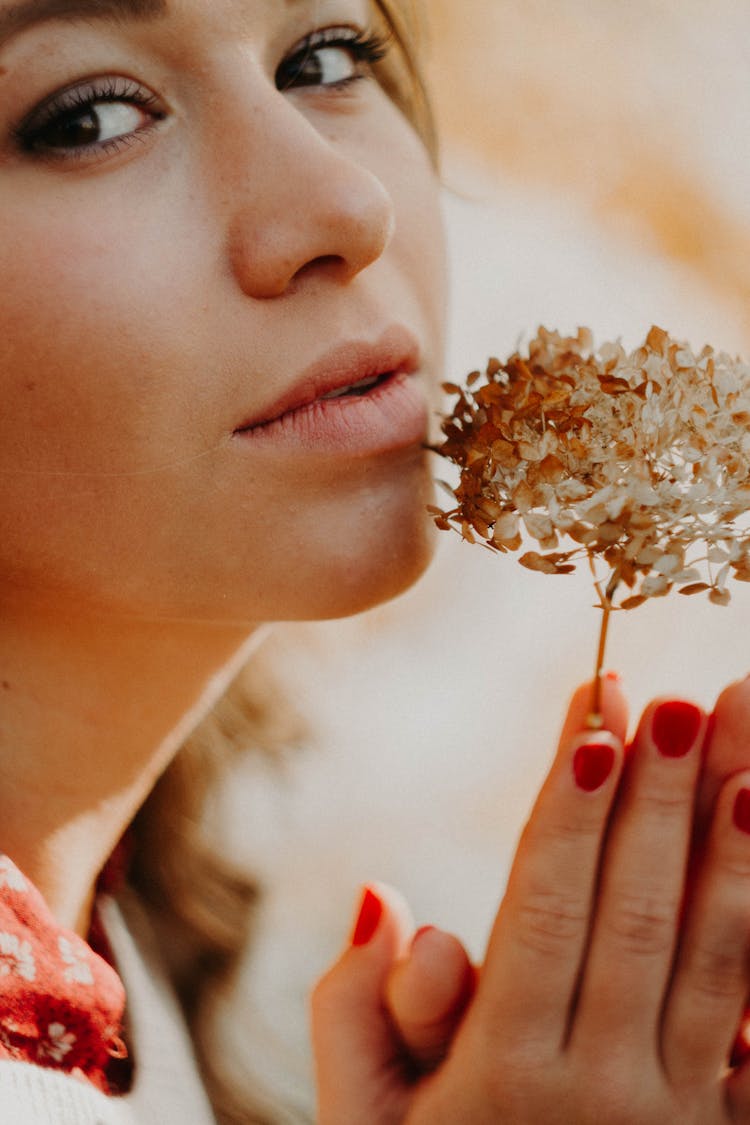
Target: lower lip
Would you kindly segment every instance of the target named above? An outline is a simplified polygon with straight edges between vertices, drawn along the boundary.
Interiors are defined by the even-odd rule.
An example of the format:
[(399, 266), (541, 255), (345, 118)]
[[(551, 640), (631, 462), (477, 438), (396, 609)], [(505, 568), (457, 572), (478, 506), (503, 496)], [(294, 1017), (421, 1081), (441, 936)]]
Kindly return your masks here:
[(424, 443), (427, 435), (428, 405), (421, 381), (417, 375), (396, 372), (366, 394), (318, 399), (302, 407), (289, 411), (277, 419), (235, 432), (236, 437), (255, 446), (293, 447), (324, 453), (343, 453), (360, 456), (391, 451)]

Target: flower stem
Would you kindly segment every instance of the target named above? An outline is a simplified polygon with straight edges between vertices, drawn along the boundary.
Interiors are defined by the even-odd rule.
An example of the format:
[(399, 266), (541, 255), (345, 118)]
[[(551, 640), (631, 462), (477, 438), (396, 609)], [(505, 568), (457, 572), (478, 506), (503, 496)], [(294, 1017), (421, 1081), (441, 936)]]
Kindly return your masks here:
[(615, 571), (611, 577), (604, 592), (598, 583), (596, 588), (600, 595), (600, 602), (602, 614), (594, 677), (593, 686), (591, 711), (587, 717), (586, 724), (588, 728), (597, 730), (602, 728), (603, 720), (601, 711), (602, 703), (602, 678), (610, 618), (612, 610), (612, 599), (619, 584), (619, 574)]
[(611, 608), (611, 604), (604, 604), (602, 608), (602, 614), (593, 685), (592, 706), (591, 712), (587, 718), (587, 726), (593, 729), (600, 729), (603, 724), (601, 712), (602, 694), (602, 675)]

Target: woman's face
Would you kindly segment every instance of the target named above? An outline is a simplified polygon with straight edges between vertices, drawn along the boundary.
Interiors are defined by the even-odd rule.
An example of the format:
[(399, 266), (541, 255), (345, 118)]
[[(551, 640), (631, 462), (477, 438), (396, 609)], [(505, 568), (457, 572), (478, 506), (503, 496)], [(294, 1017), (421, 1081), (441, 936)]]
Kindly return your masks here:
[(399, 591), (417, 576), (429, 557), (429, 469), (423, 449), (430, 387), (441, 375), (444, 270), (435, 178), (421, 143), (369, 72), (371, 10), (363, 0), (97, 0), (0, 0), (0, 590), (6, 599), (120, 614), (238, 621), (352, 613)]

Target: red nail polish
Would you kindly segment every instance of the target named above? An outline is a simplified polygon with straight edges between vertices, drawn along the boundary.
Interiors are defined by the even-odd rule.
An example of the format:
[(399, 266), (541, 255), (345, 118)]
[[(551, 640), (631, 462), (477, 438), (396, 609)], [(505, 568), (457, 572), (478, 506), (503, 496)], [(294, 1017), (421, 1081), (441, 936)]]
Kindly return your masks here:
[(733, 813), (733, 821), (736, 827), (745, 833), (750, 834), (750, 789), (746, 788), (742, 788), (738, 792), (735, 798)]
[(418, 929), (413, 936), (411, 943), (411, 948), (412, 950), (422, 936), (435, 931), (436, 927), (432, 925), (425, 925)]
[(578, 787), (587, 792), (592, 792), (600, 788), (605, 782), (612, 771), (615, 760), (614, 748), (606, 743), (585, 743), (578, 748), (573, 758), (573, 768), (575, 780)]
[(731, 1054), (729, 1062), (730, 1067), (737, 1068), (746, 1063), (750, 1055), (750, 1010), (746, 1008)]
[(694, 745), (702, 722), (702, 711), (692, 703), (677, 700), (661, 703), (654, 712), (652, 719), (652, 736), (654, 743), (661, 754), (669, 758), (680, 758), (685, 756)]
[(357, 947), (366, 945), (373, 937), (378, 927), (383, 911), (383, 904), (379, 897), (369, 888), (365, 889), (350, 945)]

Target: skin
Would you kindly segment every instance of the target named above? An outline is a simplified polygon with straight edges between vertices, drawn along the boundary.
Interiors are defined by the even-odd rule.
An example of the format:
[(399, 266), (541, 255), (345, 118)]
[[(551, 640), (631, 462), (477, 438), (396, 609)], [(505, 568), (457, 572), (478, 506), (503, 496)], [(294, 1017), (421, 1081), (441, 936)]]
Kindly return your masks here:
[(680, 757), (662, 755), (655, 741), (657, 701), (645, 710), (626, 756), (622, 751), (627, 719), (624, 699), (615, 685), (607, 684), (603, 708), (606, 729), (594, 737), (613, 746), (614, 769), (598, 789), (588, 792), (575, 785), (573, 764), (578, 749), (593, 736), (583, 728), (591, 697), (588, 685), (573, 698), (554, 762), (523, 834), (474, 993), (455, 1011), (468, 961), (453, 938), (437, 930), (410, 947), (411, 920), (401, 899), (382, 887), (383, 913), (369, 943), (348, 949), (315, 988), (313, 1009), (321, 1125), (341, 1125), (355, 1119), (363, 1125), (538, 1125), (591, 1125), (603, 1119), (622, 1125), (719, 1125), (750, 1122), (750, 1065), (726, 1070), (749, 989), (750, 829), (734, 821), (737, 795), (750, 793), (747, 741), (750, 679), (728, 687), (716, 704), (710, 737), (706, 715), (699, 718), (692, 741)]
[[(87, 932), (94, 879), (111, 848), (183, 739), (246, 657), (261, 621), (354, 613), (407, 587), (429, 559), (429, 469), (420, 442), (361, 456), (237, 441), (236, 427), (265, 410), (337, 341), (374, 340), (396, 319), (422, 346), (419, 379), (437, 379), (442, 349), (443, 265), (435, 179), (419, 140), (371, 77), (341, 89), (276, 87), (277, 66), (302, 37), (321, 26), (368, 24), (361, 0), (316, 0), (289, 7), (274, 0), (176, 0), (167, 17), (155, 22), (54, 21), (27, 30), (0, 50), (0, 375), (4, 408), (0, 416), (0, 691), (0, 845), (37, 884), (62, 924)], [(571, 765), (588, 699), (578, 698), (521, 845), (473, 999), (458, 1013), (444, 984), (465, 982), (467, 962), (460, 945), (437, 934), (403, 958), (409, 923), (389, 901), (372, 942), (347, 952), (315, 992), (315, 1030), (323, 1123), (437, 1125), (615, 1120), (635, 1125), (750, 1121), (750, 1091), (745, 1073), (719, 1079), (747, 989), (749, 835), (731, 823), (732, 800), (750, 778), (743, 765), (746, 686), (722, 699), (702, 795), (700, 739), (678, 762), (655, 754), (648, 711), (624, 768), (625, 704), (613, 689), (605, 708), (616, 768), (595, 794), (575, 789)], [(156, 100), (159, 127), (122, 107), (135, 142), (67, 161), (19, 145), (15, 131), (51, 94), (84, 79), (115, 74), (148, 87)], [(694, 901), (684, 923), (679, 914), (696, 799), (708, 835)], [(405, 1045), (428, 1076), (408, 1080), (393, 1063)], [(705, 965), (723, 966), (719, 989)]]
[[(416, 378), (425, 386), (441, 376), (444, 265), (436, 179), (419, 139), (370, 74), (340, 89), (329, 83), (277, 90), (276, 67), (308, 33), (333, 25), (368, 29), (371, 14), (364, 0), (313, 0), (288, 7), (273, 0), (180, 0), (159, 20), (55, 20), (29, 28), (0, 48), (0, 377), (4, 410), (0, 416), (0, 669), (3, 721), (0, 737), (0, 845), (36, 883), (63, 924), (86, 931), (93, 880), (120, 834), (183, 738), (244, 659), (260, 622), (353, 614), (406, 588), (430, 558), (432, 535), (424, 514), (431, 474), (421, 443), (363, 456), (238, 441), (235, 429), (263, 412), (335, 345), (353, 340), (374, 341), (393, 323), (411, 332), (422, 350)], [(154, 113), (120, 102), (130, 143), (78, 157), (22, 149), (13, 132), (50, 94), (94, 76), (121, 76), (155, 94)], [(348, 49), (327, 55), (325, 77), (357, 70)]]

